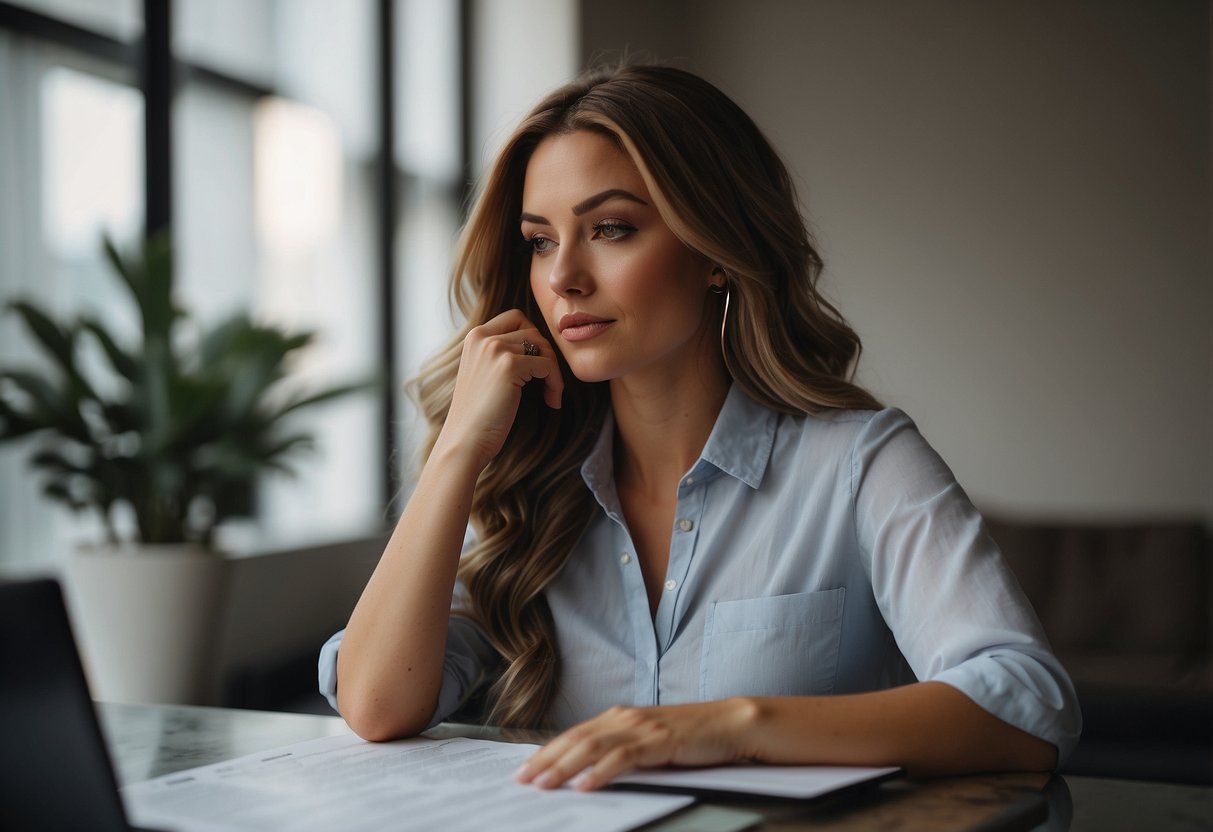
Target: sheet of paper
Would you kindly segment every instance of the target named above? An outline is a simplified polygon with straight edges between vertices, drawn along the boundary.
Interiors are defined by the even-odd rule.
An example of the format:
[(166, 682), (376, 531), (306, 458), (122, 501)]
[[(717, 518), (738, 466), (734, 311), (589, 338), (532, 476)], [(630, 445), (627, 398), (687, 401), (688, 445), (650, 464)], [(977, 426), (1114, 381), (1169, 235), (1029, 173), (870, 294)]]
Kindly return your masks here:
[(378, 744), (347, 735), (313, 740), (262, 753), (168, 775), (126, 787), (121, 793), (133, 823), (188, 832), (331, 832), (335, 830), (378, 832), (388, 829), (514, 832), (565, 832), (573, 829), (594, 832), (622, 832), (666, 815), (693, 802), (693, 797), (619, 792), (580, 793), (569, 789), (546, 791), (514, 783), (512, 773), (538, 746), (464, 739), (437, 740), (422, 738)]
[(699, 769), (664, 769), (635, 772), (615, 780), (620, 784), (642, 784), (667, 788), (718, 791), (800, 799), (811, 799), (867, 781), (880, 779), (899, 773), (901, 769), (894, 767), (763, 766), (759, 765), (733, 765)]

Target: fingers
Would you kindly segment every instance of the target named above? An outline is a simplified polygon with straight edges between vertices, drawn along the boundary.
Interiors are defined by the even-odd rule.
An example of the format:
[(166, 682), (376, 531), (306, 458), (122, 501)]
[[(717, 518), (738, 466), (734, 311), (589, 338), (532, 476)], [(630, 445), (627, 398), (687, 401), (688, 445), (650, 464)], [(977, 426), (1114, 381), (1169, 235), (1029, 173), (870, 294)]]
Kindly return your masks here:
[(615, 778), (638, 768), (658, 766), (670, 762), (662, 758), (660, 745), (650, 740), (641, 745), (626, 745), (614, 748), (578, 777), (572, 786), (581, 791), (588, 791), (600, 788), (608, 784)]
[(525, 358), (531, 360), (530, 367), (533, 380), (542, 380), (544, 389), (543, 393), (545, 404), (554, 409), (561, 409), (564, 382), (553, 346), (534, 329), (535, 340), (524, 339), (521, 346)]
[(557, 409), (561, 407), (564, 383), (559, 367), (556, 350), (551, 343), (520, 310), (512, 309), (499, 315), (472, 330), (467, 338), (486, 346), (495, 346), (510, 359), (522, 383), (538, 380), (542, 381), (544, 401), (550, 408)]
[(541, 788), (555, 788), (569, 782), (579, 790), (597, 789), (630, 770), (668, 765), (696, 766), (715, 765), (746, 758), (744, 751), (758, 711), (752, 699), (736, 697), (728, 700), (650, 707), (614, 707), (594, 718), (564, 732), (534, 754), (514, 776), (521, 783), (532, 783)]
[(561, 409), (564, 384), (554, 350), (550, 343), (539, 334), (537, 329), (519, 331), (508, 335), (496, 336), (505, 342), (505, 349), (512, 353), (517, 352), (516, 365), (522, 374), (523, 382), (541, 381), (543, 385), (543, 396), (546, 405), (554, 409)]
[(556, 788), (570, 781), (577, 790), (591, 790), (601, 787), (620, 775), (639, 767), (651, 767), (665, 764), (671, 761), (672, 736), (670, 730), (658, 720), (648, 719), (639, 708), (613, 708), (607, 712), (560, 735), (531, 757), (515, 775), (519, 783), (531, 783), (543, 789)]
[(508, 309), (473, 329), (488, 336), (505, 334), (525, 329), (534, 330), (535, 326), (520, 309)]
[(469, 331), (464, 341), (450, 407), (435, 447), (436, 451), (464, 459), (483, 470), (500, 451), (515, 422), (523, 390), (533, 380), (541, 380), (545, 404), (555, 409), (560, 407), (564, 386), (555, 348), (519, 310), (510, 310)]

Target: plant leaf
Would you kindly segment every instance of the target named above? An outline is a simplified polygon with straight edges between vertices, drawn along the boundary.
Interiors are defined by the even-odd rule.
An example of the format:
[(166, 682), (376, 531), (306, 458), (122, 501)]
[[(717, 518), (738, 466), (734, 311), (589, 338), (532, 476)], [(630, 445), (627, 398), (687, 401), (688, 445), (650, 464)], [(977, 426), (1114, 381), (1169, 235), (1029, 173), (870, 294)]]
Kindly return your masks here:
[(382, 382), (378, 377), (366, 381), (334, 386), (324, 390), (294, 399), (275, 412), (267, 421), (274, 422), (291, 412), (345, 396), (353, 393), (365, 391), (379, 387)]
[(132, 295), (140, 314), (145, 340), (170, 342), (173, 324), (180, 313), (172, 304), (174, 282), (171, 243), (167, 232), (161, 232), (145, 242), (140, 253), (141, 257), (124, 258), (107, 234), (102, 239), (107, 258)]
[(143, 248), (143, 297), (140, 309), (143, 316), (145, 339), (161, 339), (170, 344), (173, 324), (180, 314), (173, 304), (174, 275), (171, 244), (167, 232), (160, 232), (146, 241)]
[(131, 266), (126, 262), (118, 251), (111, 238), (106, 233), (103, 237), (103, 247), (107, 258), (115, 272), (122, 280), (138, 306), (142, 306), (143, 290), (143, 283), (141, 275), (132, 270)]
[(99, 321), (93, 318), (81, 318), (80, 323), (81, 329), (90, 333), (101, 346), (114, 370), (129, 381), (135, 381), (139, 371), (139, 363), (137, 359), (117, 345), (115, 340)]
[(310, 449), (314, 447), (314, 439), (310, 433), (299, 433), (280, 440), (272, 445), (264, 449), (263, 456), (266, 465), (273, 465), (287, 472), (291, 472), (291, 469), (283, 468), (282, 463), (278, 461), (278, 457), (285, 455), (299, 449)]
[(9, 304), (10, 309), (19, 314), (27, 328), (44, 350), (58, 365), (68, 380), (79, 387), (82, 393), (91, 398), (97, 398), (91, 386), (81, 375), (75, 359), (76, 330), (62, 328), (31, 303), (24, 301), (17, 301)]
[(42, 429), (46, 426), (42, 421), (30, 418), (16, 411), (0, 397), (0, 443), (29, 435)]
[(314, 333), (304, 332), (289, 334), (275, 328), (250, 325), (240, 328), (237, 324), (224, 342), (216, 339), (212, 344), (217, 349), (221, 344), (225, 349), (211, 355), (212, 361), (200, 370), (205, 374), (220, 376), (228, 380), (229, 386), (224, 407), (224, 418), (239, 422), (248, 420), (261, 404), (265, 395), (285, 375), (285, 358), (289, 353), (309, 344), (314, 339)]
[(62, 474), (90, 474), (89, 469), (85, 466), (72, 462), (60, 453), (49, 449), (45, 449), (36, 453), (30, 458), (29, 465)]
[(57, 431), (68, 437), (86, 444), (92, 444), (92, 436), (79, 411), (79, 395), (73, 395), (71, 390), (61, 391), (41, 377), (30, 372), (18, 370), (0, 371), (0, 379), (6, 379), (27, 394), (35, 405), (35, 410), (21, 415), (26, 419), (39, 422), (39, 429), (45, 428)]
[(233, 350), (233, 345), (243, 333), (254, 327), (247, 313), (240, 312), (232, 316), (205, 334), (199, 343), (198, 359), (200, 367), (204, 370), (222, 361)]
[(141, 423), (149, 455), (158, 456), (171, 443), (176, 427), (173, 418), (173, 409), (171, 401), (174, 370), (167, 343), (152, 339), (144, 344), (145, 360), (139, 384), (139, 399)]
[(65, 504), (74, 511), (78, 512), (86, 508), (88, 504), (76, 498), (64, 483), (56, 481), (52, 481), (44, 485), (42, 490), (44, 494), (51, 499)]

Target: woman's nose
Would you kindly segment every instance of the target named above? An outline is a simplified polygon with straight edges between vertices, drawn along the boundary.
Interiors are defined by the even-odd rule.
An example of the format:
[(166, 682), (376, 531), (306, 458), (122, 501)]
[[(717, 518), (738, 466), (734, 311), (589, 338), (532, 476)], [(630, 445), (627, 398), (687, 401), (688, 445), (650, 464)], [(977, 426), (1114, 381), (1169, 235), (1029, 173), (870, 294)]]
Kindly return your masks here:
[(584, 263), (584, 259), (576, 244), (571, 245), (563, 245), (558, 249), (548, 276), (549, 285), (554, 292), (560, 295), (585, 295), (591, 291), (592, 281)]

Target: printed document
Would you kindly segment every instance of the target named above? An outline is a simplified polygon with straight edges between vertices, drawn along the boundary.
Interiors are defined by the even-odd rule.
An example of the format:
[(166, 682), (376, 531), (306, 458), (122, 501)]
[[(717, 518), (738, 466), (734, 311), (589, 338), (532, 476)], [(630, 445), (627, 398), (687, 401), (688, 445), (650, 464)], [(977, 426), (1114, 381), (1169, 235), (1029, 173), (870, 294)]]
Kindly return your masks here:
[(582, 793), (567, 789), (544, 791), (515, 783), (512, 774), (538, 746), (478, 740), (417, 738), (386, 743), (367, 743), (353, 734), (317, 739), (250, 756), (167, 775), (123, 788), (122, 796), (133, 824), (190, 832), (331, 832), (335, 830), (381, 832), (385, 829), (516, 832), (564, 832), (575, 829), (590, 832), (624, 832), (692, 804), (693, 797), (610, 791)]

